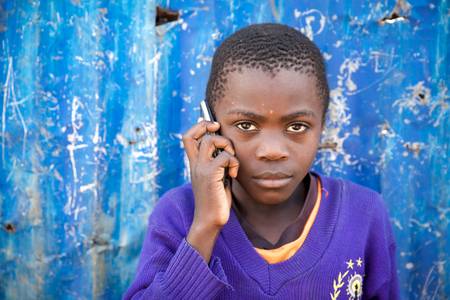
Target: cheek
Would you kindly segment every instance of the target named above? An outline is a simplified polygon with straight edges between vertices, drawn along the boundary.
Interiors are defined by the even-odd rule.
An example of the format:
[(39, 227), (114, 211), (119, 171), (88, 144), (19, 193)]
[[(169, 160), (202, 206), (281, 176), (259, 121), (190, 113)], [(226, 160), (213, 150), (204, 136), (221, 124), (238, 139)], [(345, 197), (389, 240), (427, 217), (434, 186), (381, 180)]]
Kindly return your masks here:
[(250, 165), (255, 160), (254, 153), (255, 153), (254, 146), (250, 143), (244, 143), (240, 141), (233, 141), (234, 148), (235, 152), (235, 155), (239, 162), (239, 174), (246, 174), (249, 169)]
[(246, 146), (243, 144), (238, 143), (238, 144), (234, 146), (235, 151), (236, 155), (235, 153), (236, 158), (239, 160), (240, 165), (240, 169), (242, 169), (246, 167), (246, 166), (253, 158), (252, 156), (253, 150), (247, 146)]
[[(225, 137), (231, 141), (233, 148), (234, 149), (236, 154), (235, 155), (238, 160), (242, 160), (251, 156), (251, 150), (252, 144), (247, 141), (244, 140), (238, 136), (233, 128), (224, 128), (224, 129), (221, 133), (222, 136)], [(242, 163), (241, 161), (239, 162)]]
[(302, 143), (299, 147), (301, 150), (301, 155), (307, 157), (315, 156), (318, 149), (319, 144), (320, 140), (319, 138), (314, 138), (309, 140), (305, 143)]

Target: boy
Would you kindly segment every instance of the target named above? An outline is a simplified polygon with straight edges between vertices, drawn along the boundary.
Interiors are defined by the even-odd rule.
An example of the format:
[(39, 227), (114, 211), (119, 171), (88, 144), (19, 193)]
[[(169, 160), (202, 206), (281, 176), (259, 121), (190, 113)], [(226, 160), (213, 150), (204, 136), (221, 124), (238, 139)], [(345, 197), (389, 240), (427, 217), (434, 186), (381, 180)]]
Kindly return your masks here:
[[(193, 126), (182, 138), (190, 165), (192, 183), (168, 191), (157, 204), (149, 219), (149, 227), (140, 258), (136, 279), (125, 295), (125, 299), (386, 299), (398, 299), (397, 276), (395, 266), (395, 244), (387, 214), (379, 195), (373, 191), (349, 182), (325, 177), (310, 171), (319, 143), (329, 99), (324, 62), (317, 47), (301, 33), (287, 26), (276, 24), (260, 24), (249, 26), (237, 32), (224, 41), (215, 53), (207, 88), (206, 97), (218, 123), (204, 121)], [(230, 176), (229, 184), (224, 184), (224, 176)], [(213, 153), (216, 149), (223, 149), (216, 157)]]

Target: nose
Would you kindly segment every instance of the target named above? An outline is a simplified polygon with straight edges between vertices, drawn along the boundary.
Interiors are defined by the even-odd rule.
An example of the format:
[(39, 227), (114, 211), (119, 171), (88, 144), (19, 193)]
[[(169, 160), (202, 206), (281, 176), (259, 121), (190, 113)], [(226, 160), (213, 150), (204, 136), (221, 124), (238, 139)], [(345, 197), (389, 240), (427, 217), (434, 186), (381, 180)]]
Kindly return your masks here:
[(283, 136), (278, 132), (277, 133), (261, 135), (258, 146), (256, 150), (256, 155), (258, 159), (265, 160), (278, 160), (287, 159), (289, 155), (286, 143)]

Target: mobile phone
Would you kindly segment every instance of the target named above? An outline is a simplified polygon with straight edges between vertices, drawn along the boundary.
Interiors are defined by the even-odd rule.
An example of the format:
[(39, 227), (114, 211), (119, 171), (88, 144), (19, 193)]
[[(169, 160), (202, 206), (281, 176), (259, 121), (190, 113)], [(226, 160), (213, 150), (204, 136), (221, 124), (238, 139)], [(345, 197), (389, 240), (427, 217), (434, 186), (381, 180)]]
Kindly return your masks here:
[[(202, 100), (200, 103), (200, 107), (202, 115), (202, 118), (207, 121), (214, 122), (216, 121), (214, 116), (208, 104), (205, 100)], [(216, 149), (213, 154), (213, 157), (215, 157), (220, 153), (220, 149)], [(209, 133), (207, 134), (215, 135), (215, 133)]]
[(204, 120), (212, 122), (216, 121), (215, 118), (212, 113), (209, 107), (209, 106), (205, 100), (202, 100), (200, 103), (200, 105), (202, 116)]
[[(208, 104), (204, 99), (200, 103), (200, 108), (202, 116), (204, 120), (212, 122), (216, 122), (216, 120)], [(228, 167), (227, 169), (226, 167), (223, 182), (224, 180), (224, 185), (226, 186), (230, 183), (230, 179), (228, 175)], [(213, 153), (213, 157), (215, 157), (223, 150), (221, 149), (216, 149)], [(207, 134), (215, 135), (215, 133), (209, 133)]]

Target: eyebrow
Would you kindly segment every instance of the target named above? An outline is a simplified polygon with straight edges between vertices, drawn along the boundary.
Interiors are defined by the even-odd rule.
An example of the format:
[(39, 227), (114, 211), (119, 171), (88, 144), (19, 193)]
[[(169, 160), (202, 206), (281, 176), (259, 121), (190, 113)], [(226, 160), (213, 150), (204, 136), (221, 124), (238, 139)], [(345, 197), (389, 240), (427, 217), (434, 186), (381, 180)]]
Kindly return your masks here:
[[(227, 112), (227, 115), (233, 115), (233, 114), (257, 120), (262, 121), (266, 120), (266, 117), (263, 116), (249, 111), (235, 109)], [(309, 110), (300, 110), (281, 117), (281, 121), (284, 122), (294, 119), (298, 117), (308, 116), (309, 117), (315, 117), (315, 113), (313, 111)]]

